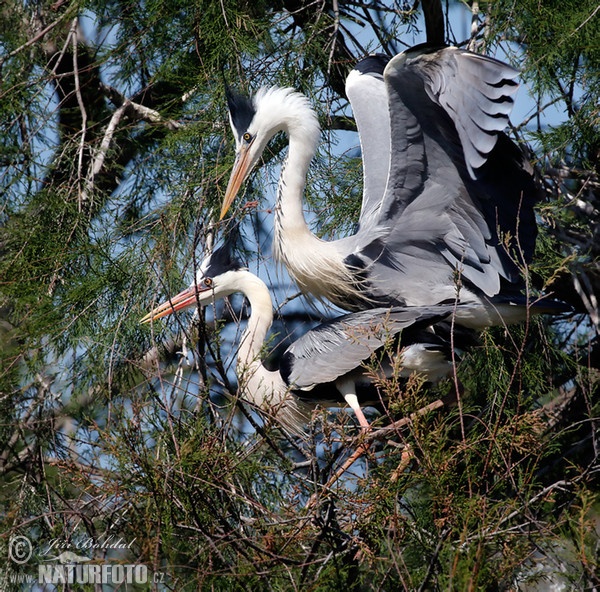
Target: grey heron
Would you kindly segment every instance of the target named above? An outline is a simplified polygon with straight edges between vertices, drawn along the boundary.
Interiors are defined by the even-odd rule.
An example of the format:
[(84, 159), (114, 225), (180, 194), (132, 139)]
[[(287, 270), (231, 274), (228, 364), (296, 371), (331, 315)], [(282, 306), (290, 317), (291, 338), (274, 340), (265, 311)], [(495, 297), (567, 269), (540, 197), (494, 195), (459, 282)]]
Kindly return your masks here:
[(419, 46), (391, 58), (382, 76), (366, 71), (362, 83), (371, 90), (364, 97), (359, 84), (349, 88), (364, 154), (365, 194), (356, 234), (328, 242), (311, 233), (303, 214), (303, 194), (309, 165), (316, 151), (320, 135), (318, 120), (306, 97), (290, 88), (260, 88), (252, 100), (230, 93), (228, 97), (230, 120), (236, 143), (236, 158), (223, 202), (221, 218), (226, 214), (241, 186), (258, 161), (269, 140), (281, 130), (289, 137), (288, 153), (280, 176), (275, 213), (273, 250), (302, 291), (351, 311), (380, 306), (421, 306), (456, 301), (476, 305), (458, 309), (455, 322), (471, 328), (522, 321), (530, 312), (554, 312), (553, 303), (545, 300), (528, 305), (523, 293), (522, 269), (532, 257), (537, 230), (533, 206), (540, 194), (525, 154), (501, 131), (506, 127), (516, 91), (518, 71), (495, 59), (452, 47), (437, 49)]
[(393, 370), (382, 351), (394, 339), (401, 356), (401, 377), (418, 371), (429, 381), (437, 381), (451, 373), (452, 365), (448, 341), (432, 332), (429, 327), (450, 317), (455, 309), (453, 305), (403, 308), (376, 308), (348, 314), (321, 324), (306, 333), (290, 345), (282, 356), (279, 369), (275, 371), (266, 368), (259, 357), (273, 319), (273, 306), (269, 290), (261, 279), (241, 266), (231, 255), (231, 246), (226, 242), (203, 261), (191, 286), (152, 310), (140, 322), (147, 323), (188, 307), (209, 305), (219, 299), (240, 291), (249, 300), (251, 313), (239, 345), (236, 372), (238, 376), (242, 398), (260, 408), (274, 411), (284, 427), (293, 433), (302, 433), (310, 417), (310, 411), (318, 405), (325, 407), (339, 406), (343, 399), (351, 407), (363, 428), (370, 427), (360, 407), (365, 392), (370, 402), (378, 401), (378, 395), (373, 395), (373, 377), (362, 366), (372, 355), (381, 353), (381, 372), (390, 374)]

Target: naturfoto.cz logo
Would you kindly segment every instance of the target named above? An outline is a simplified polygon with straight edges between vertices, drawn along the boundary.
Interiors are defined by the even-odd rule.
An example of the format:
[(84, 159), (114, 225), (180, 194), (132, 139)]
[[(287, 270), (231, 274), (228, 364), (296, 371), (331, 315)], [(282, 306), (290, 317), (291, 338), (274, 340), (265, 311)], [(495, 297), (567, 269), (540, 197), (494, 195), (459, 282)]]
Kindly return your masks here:
[[(145, 564), (96, 563), (90, 558), (67, 550), (54, 557), (48, 557), (49, 550), (70, 549), (68, 548), (87, 549), (109, 548), (120, 549), (129, 548), (131, 544), (127, 545), (123, 543), (121, 539), (113, 540), (109, 538), (101, 541), (87, 540), (84, 544), (75, 546), (70, 543), (60, 543), (56, 540), (51, 541), (47, 548), (35, 556), (43, 561), (38, 565), (37, 580), (39, 584), (146, 584), (149, 580), (148, 568)], [(28, 562), (33, 556), (33, 546), (29, 538), (20, 535), (10, 538), (8, 548), (8, 557), (15, 565), (22, 566)], [(152, 581), (160, 583), (164, 581), (164, 573), (154, 573)], [(32, 574), (27, 574), (31, 579), (36, 577)]]
[(148, 583), (148, 571), (147, 566), (130, 564), (125, 565), (117, 564), (104, 564), (100, 565), (90, 564), (39, 564), (38, 569), (38, 583), (45, 584), (75, 583), (80, 584), (143, 584)]

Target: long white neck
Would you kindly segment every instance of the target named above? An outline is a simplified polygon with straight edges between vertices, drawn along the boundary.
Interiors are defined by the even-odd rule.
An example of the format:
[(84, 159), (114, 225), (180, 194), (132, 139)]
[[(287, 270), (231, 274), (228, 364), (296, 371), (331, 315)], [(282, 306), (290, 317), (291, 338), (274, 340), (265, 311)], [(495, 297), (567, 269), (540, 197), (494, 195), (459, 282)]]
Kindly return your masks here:
[(337, 241), (323, 241), (313, 234), (306, 223), (303, 208), (303, 198), (309, 165), (316, 152), (319, 135), (319, 129), (315, 114), (307, 107), (299, 108), (285, 119), (284, 128), (289, 138), (289, 147), (287, 159), (283, 166), (278, 187), (278, 194), (275, 215), (273, 250), (275, 258), (286, 266), (291, 276), (303, 292), (312, 294), (314, 296), (335, 301), (335, 295), (340, 294), (340, 286), (351, 284), (351, 279), (343, 262), (344, 257), (338, 250)]
[[(300, 252), (304, 257), (308, 253), (320, 250), (323, 242), (311, 232), (305, 220), (303, 208), (303, 199), (309, 165), (316, 152), (318, 137), (315, 127), (304, 128), (300, 122), (305, 118), (288, 115), (285, 120), (285, 127), (289, 140), (288, 155), (282, 167), (278, 188), (275, 216), (273, 249), (275, 258), (284, 263), (296, 280), (298, 275), (302, 276), (302, 270), (298, 268), (297, 258), (293, 254)], [(313, 112), (307, 110), (307, 114)]]
[(260, 357), (263, 344), (273, 319), (273, 312), (272, 301), (267, 287), (262, 280), (249, 272), (240, 272), (237, 288), (247, 297), (250, 303), (251, 313), (247, 323), (247, 327), (242, 336), (238, 351), (237, 364), (237, 375), (244, 398), (260, 407), (277, 405), (282, 402), (287, 391), (287, 387), (279, 372), (271, 372), (263, 365)]
[(261, 279), (248, 272), (240, 272), (235, 292), (240, 291), (248, 298), (251, 308), (251, 313), (238, 350), (237, 373), (241, 393), (243, 398), (276, 417), (279, 425), (292, 434), (303, 435), (315, 404), (308, 401), (303, 401), (289, 392), (289, 388), (285, 383), (278, 371), (269, 371), (262, 363), (260, 357), (263, 344), (273, 319), (272, 301), (267, 287)]
[(282, 169), (278, 187), (278, 197), (276, 209), (277, 222), (274, 230), (280, 234), (284, 231), (297, 233), (315, 241), (320, 241), (310, 230), (305, 220), (303, 208), (303, 199), (309, 165), (316, 152), (317, 146), (315, 135), (293, 121), (288, 123), (287, 130), (289, 141), (288, 155)]

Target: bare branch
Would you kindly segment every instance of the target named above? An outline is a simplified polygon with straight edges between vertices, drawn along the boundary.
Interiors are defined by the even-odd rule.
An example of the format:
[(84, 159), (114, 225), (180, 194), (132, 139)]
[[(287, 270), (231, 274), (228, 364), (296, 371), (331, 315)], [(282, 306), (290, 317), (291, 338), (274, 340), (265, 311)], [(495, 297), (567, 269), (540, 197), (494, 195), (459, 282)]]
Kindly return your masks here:
[(69, 17), (72, 11), (68, 10), (62, 14), (59, 18), (54, 21), (36, 34), (26, 42), (6, 55), (0, 58), (0, 69), (4, 63), (25, 49), (34, 45), (42, 39), (45, 35), (51, 31), (64, 20)]
[(78, 55), (77, 50), (78, 42), (77, 38), (78, 22), (78, 16), (73, 21), (71, 26), (70, 35), (72, 42), (73, 64), (73, 71), (75, 87), (75, 92), (81, 115), (81, 134), (78, 155), (77, 182), (79, 190), (78, 201), (80, 212), (82, 209), (82, 201), (85, 201), (81, 189), (80, 181), (83, 176), (83, 167), (84, 153), (86, 142), (87, 114), (85, 105), (82, 97), (79, 74)]

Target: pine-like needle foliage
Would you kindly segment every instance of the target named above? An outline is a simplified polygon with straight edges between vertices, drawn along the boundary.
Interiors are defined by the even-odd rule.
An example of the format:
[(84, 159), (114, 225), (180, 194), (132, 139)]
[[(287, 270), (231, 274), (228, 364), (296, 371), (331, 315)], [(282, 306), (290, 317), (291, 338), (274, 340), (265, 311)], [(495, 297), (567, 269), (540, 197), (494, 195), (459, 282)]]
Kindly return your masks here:
[[(548, 198), (539, 206), (540, 235), (535, 263), (527, 270), (532, 296), (542, 288), (574, 306), (574, 316), (485, 331), (475, 346), (456, 359), (456, 377), (432, 389), (417, 378), (380, 382), (384, 402), (372, 417), (375, 431), (364, 440), (348, 412), (317, 414), (305, 442), (287, 438), (275, 421), (237, 398), (233, 363), (247, 310), (239, 296), (208, 311), (178, 315), (149, 327), (138, 322), (155, 304), (185, 287), (215, 239), (215, 222), (235, 151), (226, 115), (225, 85), (248, 91), (270, 84), (291, 85), (309, 96), (322, 121), (322, 141), (308, 178), (306, 201), (315, 233), (328, 237), (351, 231), (360, 207), (362, 173), (350, 111), (343, 92), (344, 78), (355, 60), (371, 50), (394, 53), (425, 39), (422, 13), (410, 2), (306, 2), (70, 0), (6, 1), (0, 8), (0, 541), (2, 590), (17, 589), (42, 566), (91, 560), (93, 565), (137, 564), (151, 573), (136, 589), (179, 590), (537, 590), (552, 582), (580, 590), (600, 586), (598, 558), (598, 426), (599, 318), (598, 225), (600, 14), (594, 2), (479, 2), (482, 13), (470, 14), (463, 3), (449, 3), (445, 21), (448, 40), (487, 51), (522, 68), (530, 107), (514, 121), (514, 138), (529, 142)], [(268, 349), (279, 349), (322, 315), (300, 298), (269, 258), (274, 189), (286, 148), (285, 138), (277, 137), (239, 202), (245, 261), (271, 284), (279, 311)], [(18, 535), (31, 540), (31, 558), (19, 562)], [(422, 2), (429, 20), (439, 2)], [(68, 583), (65, 589), (88, 590), (93, 584)]]

